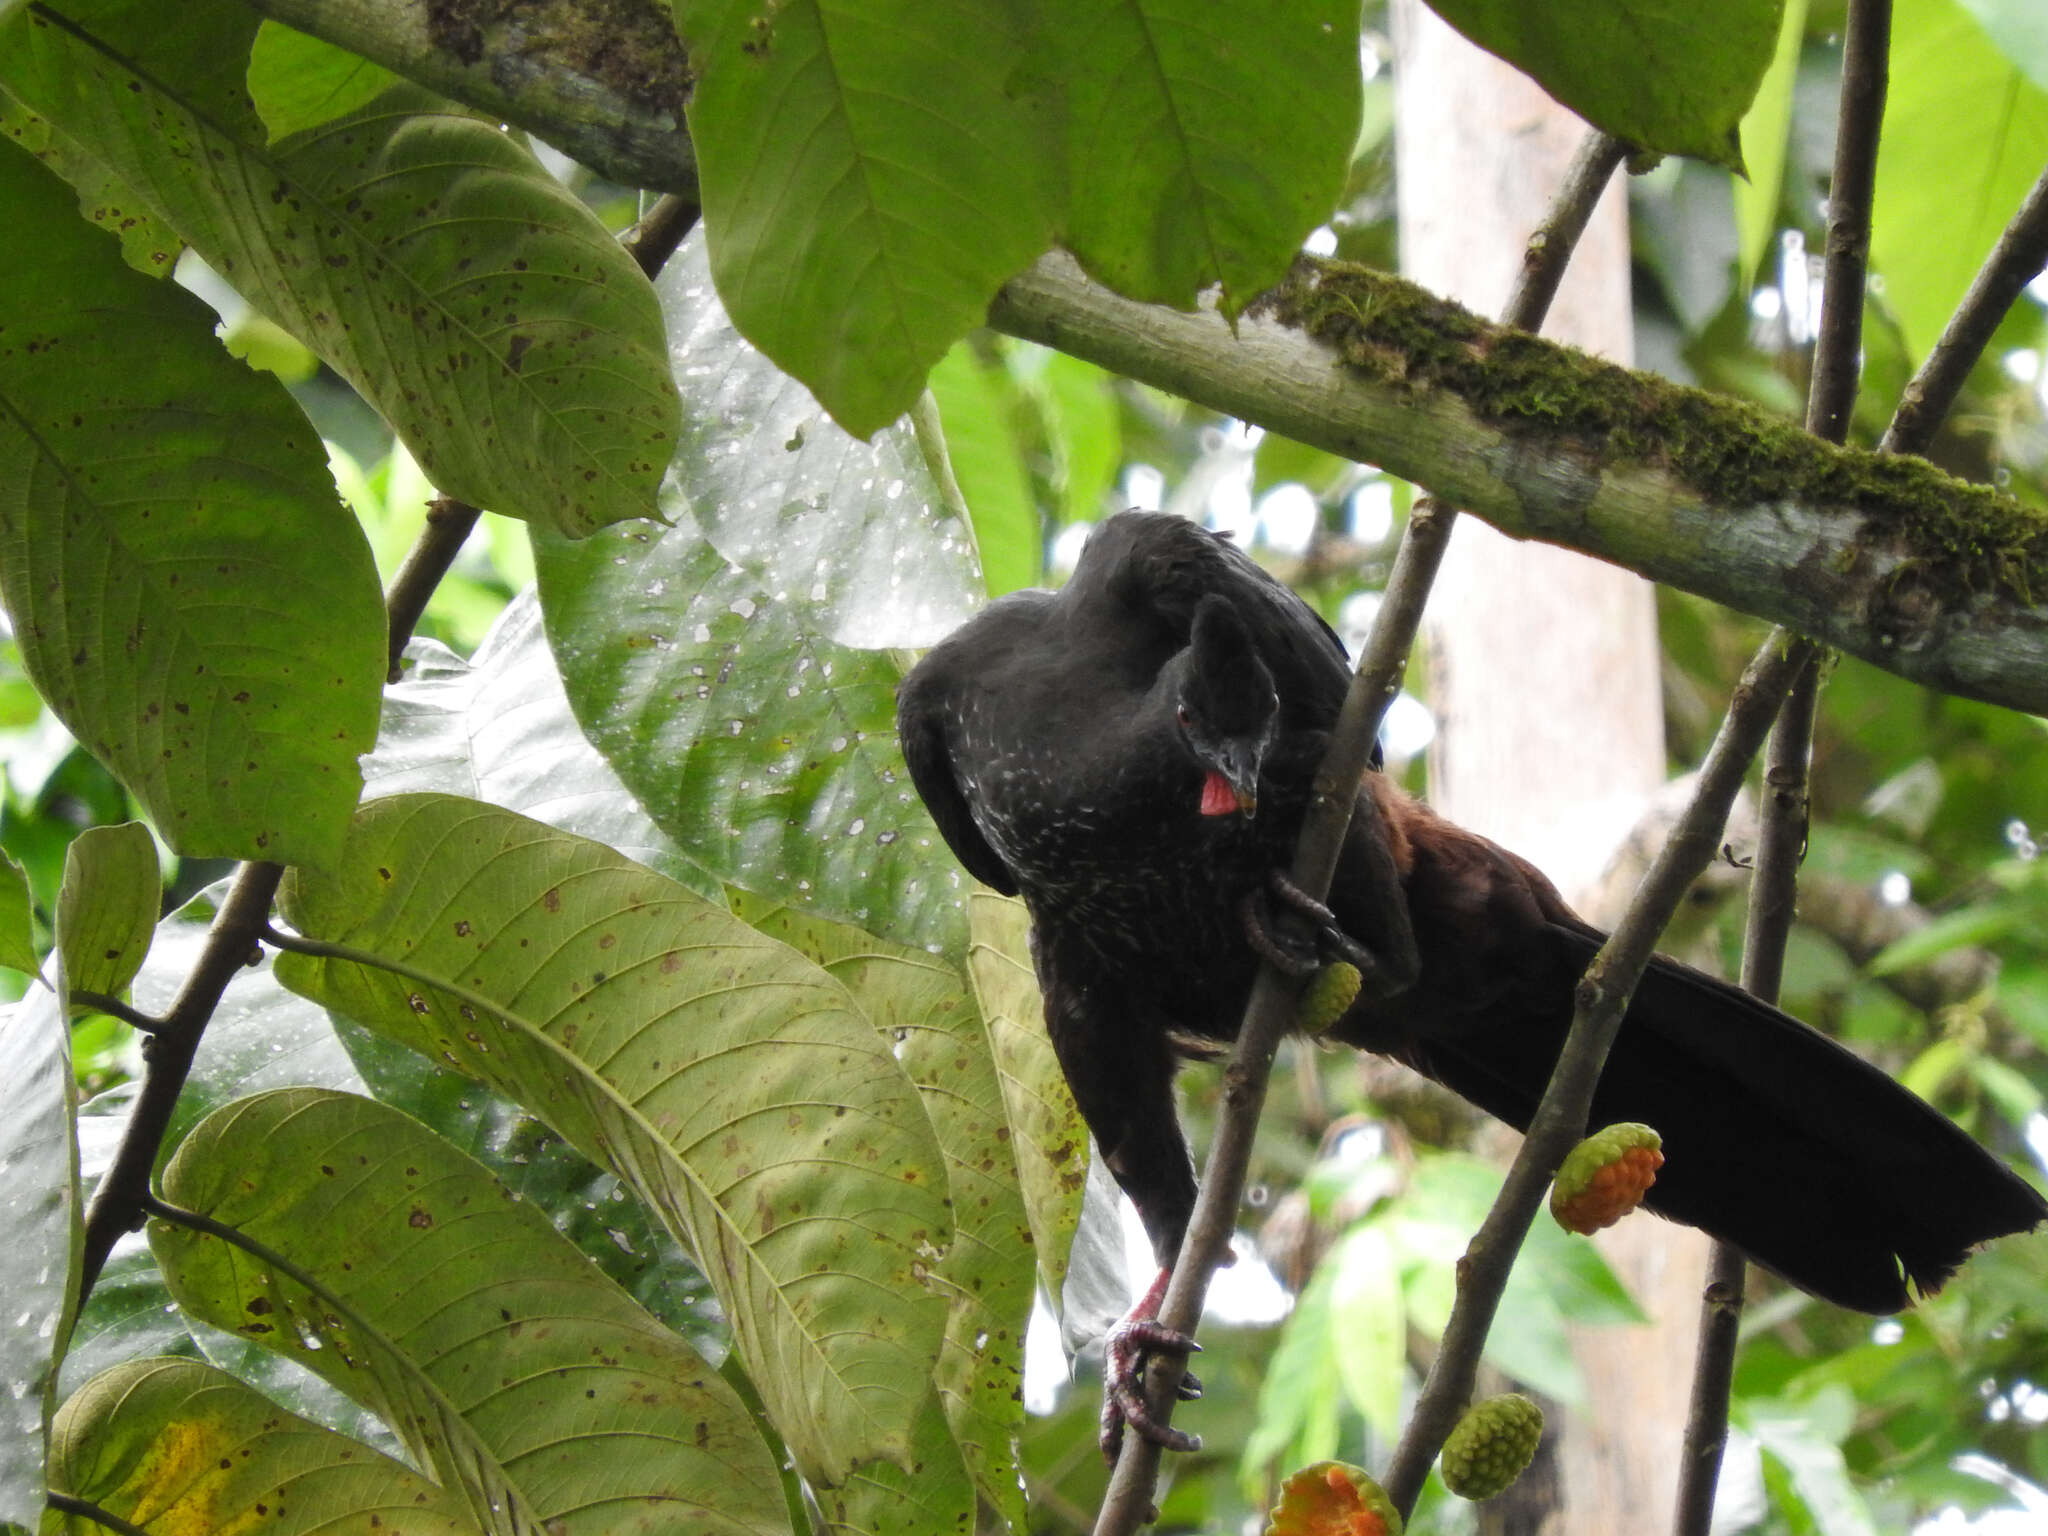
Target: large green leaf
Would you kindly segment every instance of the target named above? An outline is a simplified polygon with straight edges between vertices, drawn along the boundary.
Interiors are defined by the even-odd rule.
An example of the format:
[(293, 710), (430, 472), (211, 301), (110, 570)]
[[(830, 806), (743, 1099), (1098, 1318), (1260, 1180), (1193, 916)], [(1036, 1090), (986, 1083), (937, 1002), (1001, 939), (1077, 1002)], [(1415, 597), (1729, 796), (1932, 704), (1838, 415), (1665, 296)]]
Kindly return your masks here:
[(1088, 1178), (1089, 1139), (1044, 1028), (1042, 1004), (1029, 953), (1029, 920), (1022, 903), (978, 888), (969, 899), (972, 944), (968, 955), (968, 972), (996, 1066), (1038, 1264), (1048, 1291), (1059, 1296)]
[(1894, 13), (1891, 71), (1873, 209), (1872, 262), (1884, 278), (1886, 299), (1916, 357), (1931, 348), (1982, 262), (2048, 160), (2048, 87), (2034, 80), (1994, 44), (1976, 19), (1954, 0), (1899, 0)]
[(1339, 0), (1297, 0), (1261, 7), (1255, 20), (1204, 0), (1066, 0), (1042, 5), (1042, 43), (1060, 82), (1070, 190), (1062, 238), (1094, 276), (1131, 298), (1190, 308), (1201, 290), (1220, 283), (1224, 312), (1233, 314), (1280, 278), (1310, 232), (1330, 217), (1343, 190), (1360, 122), (1359, 6)]
[(277, 967), (285, 984), (498, 1088), (541, 1115), (582, 1152), (614, 1169), (686, 1242), (718, 1292), (749, 1375), (807, 1475), (829, 1484), (867, 1457), (904, 1458), (940, 1343), (947, 1307), (930, 1274), (952, 1236), (940, 1155), (916, 1091), (843, 987), (808, 961), (692, 893), (602, 847), (476, 802), (432, 795), (390, 797), (363, 807), (335, 875), (296, 871), (284, 892), (288, 916), (305, 933), (373, 955), (373, 964), (287, 954)]
[(32, 896), (25, 871), (12, 858), (0, 852), (0, 964), (33, 975), (40, 965), (33, 939)]
[(466, 661), (438, 642), (416, 639), (409, 645), (405, 680), (387, 689), (376, 751), (364, 761), (365, 797), (428, 791), (458, 794), (495, 804), (611, 847), (715, 900), (721, 887), (680, 853), (579, 729), (544, 632), (538, 599), (530, 590), (507, 606), (471, 659)]
[(466, 1486), (479, 1525), (603, 1533), (625, 1523), (688, 1520), (693, 1531), (786, 1531), (786, 1514), (774, 1466), (738, 1395), (680, 1338), (659, 1325), (586, 1260), (535, 1205), (519, 1200), (485, 1168), (412, 1119), (373, 1101), (311, 1088), (269, 1092), (215, 1113), (193, 1130), (163, 1174), (166, 1197), (261, 1244), (257, 1253), (214, 1235), (160, 1220), (150, 1234), (175, 1296), (193, 1313), (287, 1355), (380, 1412), (446, 1486)]
[[(255, 965), (238, 969), (227, 985), (200, 1042), (165, 1141), (167, 1153), (204, 1114), (247, 1095), (276, 1087), (310, 1084), (346, 1092), (364, 1092), (364, 1083), (325, 1010), (281, 988), (273, 972), (273, 955), (266, 948)], [(157, 925), (148, 956), (132, 985), (135, 1006), (159, 1016), (166, 1012), (198, 963), (228, 885), (225, 880), (201, 892)]]
[(1773, 56), (1783, 0), (1726, 0), (1707, 8), (1682, 0), (1567, 0), (1536, 6), (1520, 0), (1432, 0), (1432, 8), (1473, 41), (1523, 70), (1595, 127), (1652, 151), (1689, 155), (1736, 170), (1743, 167), (1737, 129)]
[(1733, 196), (1738, 235), (1740, 278), (1745, 286), (1753, 282), (1770, 243), (1777, 234), (1795, 86), (1805, 37), (1808, 0), (1785, 0), (1779, 37), (1770, 65), (1742, 125), (1743, 147), (1749, 175), (1734, 181)]
[[(946, 1417), (982, 1493), (1019, 1529), (1024, 1519), (1016, 1440), (1022, 1425), (1023, 1344), (1037, 1286), (1033, 1236), (1019, 1187), (1016, 1154), (990, 1041), (961, 974), (942, 960), (806, 914), (742, 898), (735, 909), (758, 929), (799, 949), (844, 984), (885, 1039), (922, 1095), (945, 1159), (957, 1237), (936, 1271), (940, 1288), (949, 1296), (949, 1319), (936, 1377)], [(946, 1503), (930, 1482), (923, 1491), (926, 1505)]]
[(80, 990), (118, 996), (132, 981), (147, 956), (161, 905), (161, 875), (154, 839), (140, 822), (90, 828), (74, 839), (67, 851), (56, 922), (58, 944), (63, 951), (68, 985)]
[(779, 365), (806, 383), (847, 430), (865, 437), (910, 409), (932, 365), (983, 317), (996, 288), (1046, 248), (1051, 236), (1049, 168), (1018, 88), (1033, 46), (1004, 0), (794, 0), (764, 10), (755, 0), (674, 0), (697, 80), (689, 111), (719, 292), (743, 332)]
[(970, 343), (957, 344), (933, 370), (929, 386), (937, 406), (949, 458), (973, 520), (977, 549), (989, 595), (995, 597), (1036, 583), (1044, 535), (1023, 454), (1011, 417), (1015, 396), (998, 369), (979, 362)]
[(656, 287), (670, 335), (684, 411), (684, 428), (664, 496), (665, 511), (685, 507), (720, 555), (749, 572), (768, 592), (801, 605), (819, 632), (840, 644), (868, 649), (929, 646), (971, 616), (984, 591), (972, 532), (948, 512), (912, 427), (899, 421), (862, 442), (831, 422), (808, 390), (743, 339), (714, 292), (704, 237), (695, 231), (664, 267)]
[(57, 992), (40, 985), (0, 1016), (0, 1219), (8, 1240), (0, 1246), (0, 1296), (5, 1296), (5, 1325), (0, 1327), (0, 1519), (34, 1528), (40, 1518), (42, 1469), (56, 1373), (74, 1304), (82, 1229), (77, 1149), (74, 1131), (76, 1101), (65, 1012)]
[(242, 85), (257, 16), (228, 0), (192, 0), (168, 11), (145, 0), (104, 0), (77, 9), (82, 26), (35, 11), (0, 30), (0, 83), (123, 181), (249, 300), (319, 354), (381, 411), (445, 494), (577, 534), (620, 519), (649, 515), (676, 426), (675, 395), (664, 365), (659, 319), (644, 277), (581, 203), (496, 125), (404, 86), (349, 114), (272, 147)]
[(364, 106), (398, 82), (398, 76), (367, 59), (272, 20), (265, 20), (255, 35), (249, 58), (247, 81), (251, 99), (273, 142), (341, 118)]
[[(166, 1534), (261, 1529), (269, 1536), (314, 1536), (337, 1531), (387, 1530), (413, 1536), (474, 1536), (478, 1529), (459, 1498), (387, 1456), (285, 1412), (246, 1385), (204, 1364), (187, 1360), (150, 1359), (126, 1363), (91, 1381), (66, 1404), (55, 1422), (49, 1485), (143, 1528)], [(82, 1516), (53, 1516), (41, 1529), (73, 1536), (104, 1536), (104, 1527)]]
[(212, 339), (213, 315), (187, 292), (142, 278), (122, 263), (112, 242), (77, 219), (64, 186), (26, 155), (1, 154), (0, 285), (0, 588), (28, 669), (59, 718), (139, 797), (168, 842), (180, 852), (289, 861), (324, 859), (337, 847), (361, 783), (355, 760), (373, 736), (385, 627), (374, 571), (360, 532), (339, 505), (317, 436), (279, 383), (232, 360)]
[[(964, 1463), (937, 1393), (928, 1394), (915, 1422), (909, 1461), (913, 1471), (878, 1459), (861, 1463), (841, 1485), (817, 1491), (827, 1536), (974, 1536), (976, 1525), (975, 1482)], [(1020, 1488), (1005, 1504), (1021, 1506)], [(1010, 1529), (1023, 1530), (1022, 1525), (1013, 1522)]]
[(579, 542), (536, 540), (542, 601), (551, 642), (583, 728), (660, 825), (693, 861), (733, 885), (851, 923), (899, 942), (956, 955), (964, 950), (966, 876), (952, 860), (910, 784), (895, 735), (894, 690), (902, 674), (888, 653), (847, 648), (821, 635), (805, 592), (774, 592), (720, 556), (686, 515), (668, 530), (637, 524)]

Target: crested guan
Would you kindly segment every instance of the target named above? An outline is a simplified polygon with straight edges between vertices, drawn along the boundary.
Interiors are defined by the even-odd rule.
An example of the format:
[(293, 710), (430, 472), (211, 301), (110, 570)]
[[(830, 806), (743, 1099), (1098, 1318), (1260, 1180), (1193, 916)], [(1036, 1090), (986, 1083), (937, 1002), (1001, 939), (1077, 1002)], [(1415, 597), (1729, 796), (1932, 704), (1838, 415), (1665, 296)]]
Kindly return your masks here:
[[(1176, 1257), (1197, 1187), (1171, 1094), (1178, 1059), (1211, 1053), (1238, 1031), (1261, 953), (1286, 958), (1261, 913), (1298, 835), (1312, 777), (1349, 682), (1339, 640), (1309, 607), (1231, 544), (1176, 516), (1127, 512), (1097, 528), (1065, 588), (1006, 595), (931, 650), (899, 687), (898, 724), (909, 772), (950, 848), (976, 879), (1026, 900), (1048, 1031), (1078, 1106), (1111, 1170), (1140, 1213), (1163, 1271)], [(1977, 1244), (2048, 1217), (2042, 1197), (1941, 1113), (1835, 1042), (1723, 981), (1659, 956), (1636, 990), (1592, 1104), (1591, 1124), (1642, 1120), (1661, 1132), (1666, 1161), (1645, 1203), (1661, 1214), (1704, 1229), (1811, 1294), (1868, 1313), (1894, 1312), (1949, 1277)], [(1574, 986), (1603, 940), (1528, 862), (1446, 821), (1374, 771), (1360, 791), (1377, 802), (1384, 839), (1353, 824), (1320, 925), (1347, 953), (1356, 939), (1380, 969), (1329, 1037), (1398, 1059), (1518, 1128), (1527, 1127), (1572, 1018)], [(1157, 1282), (1112, 1339), (1104, 1444), (1119, 1439), (1123, 1421), (1171, 1446), (1191, 1442), (1145, 1415), (1133, 1378), (1142, 1349), (1188, 1347), (1151, 1321), (1164, 1286)], [(1391, 857), (1406, 913), (1373, 910), (1371, 865)]]

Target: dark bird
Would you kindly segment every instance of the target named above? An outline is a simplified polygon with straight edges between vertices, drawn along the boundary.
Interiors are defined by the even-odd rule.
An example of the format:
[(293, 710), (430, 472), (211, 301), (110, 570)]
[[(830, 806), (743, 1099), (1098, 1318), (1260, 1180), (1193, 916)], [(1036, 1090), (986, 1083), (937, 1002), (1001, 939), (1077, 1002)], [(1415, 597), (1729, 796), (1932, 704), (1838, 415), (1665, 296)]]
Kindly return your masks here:
[[(1193, 1442), (1147, 1416), (1135, 1380), (1143, 1350), (1190, 1346), (1152, 1321), (1195, 1201), (1195, 1173), (1171, 1095), (1176, 1066), (1235, 1037), (1262, 953), (1300, 970), (1301, 954), (1272, 920), (1275, 899), (1308, 911), (1322, 948), (1364, 955), (1370, 983), (1329, 1037), (1398, 1059), (1517, 1128), (1527, 1127), (1572, 1019), (1574, 988), (1605, 936), (1572, 913), (1546, 878), (1521, 858), (1442, 819), (1376, 771), (1365, 777), (1385, 837), (1352, 826), (1324, 912), (1275, 879), (1290, 861), (1314, 774), (1350, 679), (1342, 644), (1306, 604), (1228, 542), (1169, 514), (1123, 513), (1096, 530), (1066, 587), (1005, 596), (931, 650), (899, 687), (898, 726), (910, 775), (952, 851), (979, 881), (1027, 902), (1048, 1031), (1077, 1104), (1111, 1170), (1141, 1215), (1163, 1274), (1111, 1338), (1105, 1445), (1128, 1423), (1168, 1446)], [(1858, 1311), (1889, 1313), (1944, 1282), (1978, 1244), (2048, 1218), (2043, 1197), (1942, 1114), (1839, 1044), (1733, 986), (1660, 955), (1640, 982), (1592, 1103), (1591, 1125), (1642, 1120), (1661, 1132), (1666, 1161), (1645, 1204), (1726, 1241), (1803, 1290)], [(1370, 869), (1391, 859), (1406, 912), (1375, 910)]]

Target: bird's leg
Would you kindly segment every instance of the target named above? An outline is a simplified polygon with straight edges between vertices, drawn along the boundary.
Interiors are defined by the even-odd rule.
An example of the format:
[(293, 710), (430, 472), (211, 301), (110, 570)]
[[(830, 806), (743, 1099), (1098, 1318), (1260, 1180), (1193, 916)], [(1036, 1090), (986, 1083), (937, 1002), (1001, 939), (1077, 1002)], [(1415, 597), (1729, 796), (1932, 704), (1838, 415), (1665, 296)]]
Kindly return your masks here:
[(1255, 951), (1289, 976), (1306, 977), (1320, 968), (1322, 951), (1327, 950), (1356, 966), (1363, 975), (1371, 975), (1378, 967), (1372, 953), (1342, 929), (1330, 908), (1307, 893), (1281, 869), (1269, 870), (1268, 890), (1314, 924), (1313, 940), (1308, 944), (1294, 943), (1273, 931), (1266, 891), (1257, 890), (1247, 893), (1239, 908), (1249, 944)]
[[(1143, 1438), (1166, 1449), (1189, 1452), (1201, 1449), (1201, 1439), (1154, 1419), (1142, 1390), (1146, 1357), (1155, 1351), (1185, 1355), (1202, 1347), (1185, 1333), (1162, 1326), (1155, 1320), (1170, 1278), (1170, 1270), (1162, 1268), (1147, 1291), (1109, 1331), (1105, 1339), (1105, 1386), (1098, 1441), (1107, 1462), (1115, 1465), (1127, 1425)], [(1200, 1382), (1192, 1373), (1184, 1373), (1176, 1392), (1181, 1401), (1195, 1400), (1203, 1394)]]

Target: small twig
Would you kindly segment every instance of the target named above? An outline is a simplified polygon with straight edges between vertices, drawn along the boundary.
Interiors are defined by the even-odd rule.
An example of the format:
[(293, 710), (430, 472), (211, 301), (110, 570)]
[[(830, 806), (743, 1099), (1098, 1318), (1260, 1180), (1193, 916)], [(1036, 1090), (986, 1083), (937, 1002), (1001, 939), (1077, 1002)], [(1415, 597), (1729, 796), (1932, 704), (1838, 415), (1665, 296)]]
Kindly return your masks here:
[(428, 503), (426, 525), (385, 595), (388, 621), (387, 683), (402, 681), (402, 654), (434, 593), (479, 520), (479, 509), (451, 498), (439, 497)]
[[(1742, 985), (1765, 1002), (1775, 1003), (1781, 983), (1783, 958), (1794, 915), (1797, 870), (1804, 854), (1808, 821), (1807, 769), (1820, 676), (1818, 658), (1806, 666), (1788, 691), (1770, 742), (1757, 853), (1747, 913)], [(1709, 1528), (1724, 1448), (1746, 1281), (1746, 1259), (1735, 1247), (1718, 1241), (1713, 1245), (1702, 1303), (1687, 1421), (1682, 1443), (1674, 1526), (1675, 1536), (1704, 1536)]]
[(661, 196), (641, 219), (621, 237), (621, 244), (651, 280), (656, 275), (701, 216), (701, 206), (697, 198), (671, 192)]
[[(1318, 900), (1327, 895), (1353, 813), (1377, 817), (1376, 803), (1358, 792), (1385, 709), (1398, 690), (1431, 585), (1441, 561), (1456, 514), (1426, 498), (1411, 513), (1388, 585), (1316, 777), (1292, 865), (1293, 882)], [(1270, 963), (1261, 963), (1233, 1056), (1224, 1074), (1222, 1106), (1196, 1205), (1158, 1319), (1165, 1327), (1190, 1334), (1198, 1321), (1207, 1286), (1232, 1237), (1273, 1054), (1294, 1013), (1294, 988)], [(1625, 147), (1605, 135), (1591, 134), (1573, 162), (1543, 227), (1535, 234), (1504, 319), (1530, 331), (1539, 327), (1566, 263)], [(1124, 1536), (1149, 1519), (1161, 1449), (1140, 1435), (1127, 1435), (1095, 1525), (1095, 1536)], [(1383, 944), (1408, 934), (1404, 903), (1389, 861), (1375, 883), (1373, 903), (1388, 921), (1373, 925), (1375, 940)], [(1156, 1421), (1169, 1423), (1182, 1366), (1177, 1359), (1154, 1356), (1144, 1385)], [(1367, 838), (1369, 846), (1385, 848), (1385, 837)]]
[(1878, 146), (1887, 90), (1892, 0), (1851, 0), (1846, 30), (1835, 158), (1830, 180), (1822, 307), (1805, 425), (1814, 435), (1837, 445), (1845, 442), (1861, 369), (1861, 335)]
[(96, 1189), (86, 1217), (80, 1268), (80, 1307), (90, 1293), (117, 1239), (140, 1224), (148, 1197), (151, 1172), (202, 1035), (229, 981), (250, 959), (284, 869), (279, 864), (254, 862), (241, 865), (191, 972), (155, 1034), (142, 1082), (111, 1166)]
[(1901, 402), (1879, 448), (1894, 453), (1923, 453), (1948, 415), (1967, 378), (2000, 323), (2026, 287), (2048, 264), (2048, 170), (2044, 170), (2007, 226), (1940, 338), (1903, 392)]
[(145, 1034), (156, 1034), (166, 1026), (164, 1020), (142, 1012), (117, 997), (85, 989), (69, 988), (67, 992), (68, 1001), (112, 1017)]

